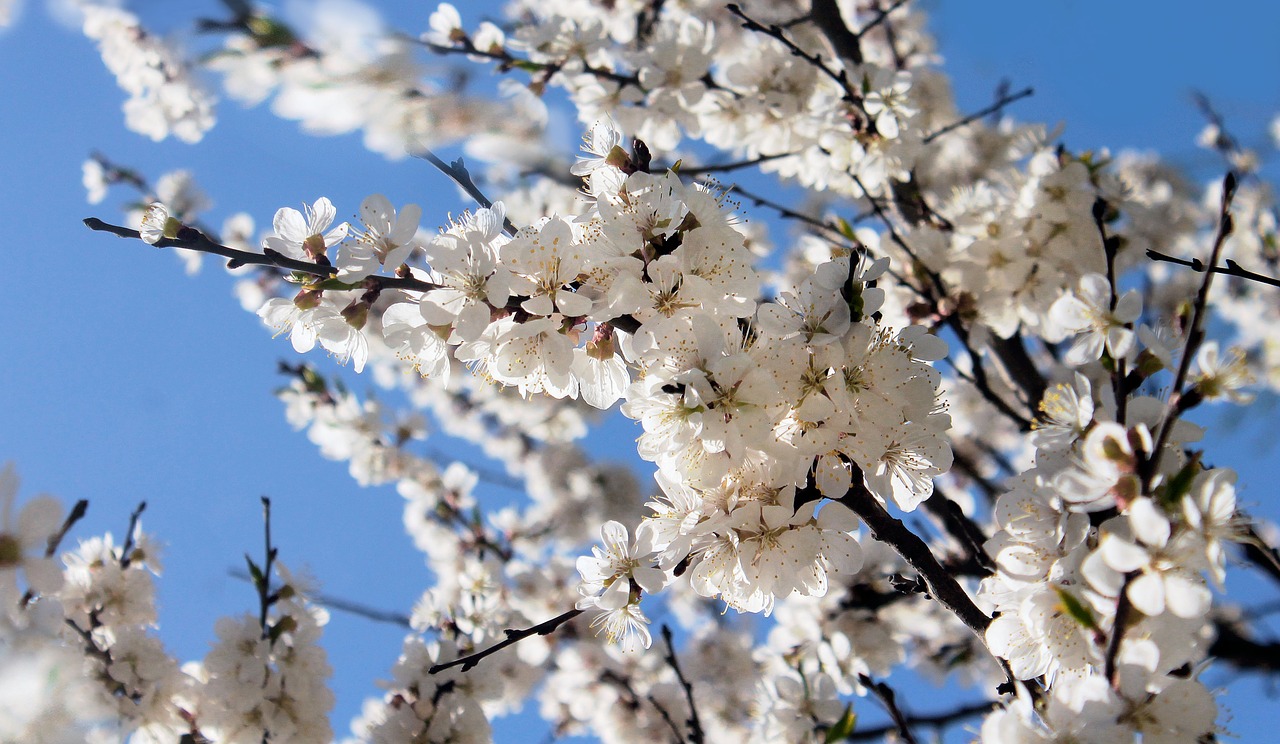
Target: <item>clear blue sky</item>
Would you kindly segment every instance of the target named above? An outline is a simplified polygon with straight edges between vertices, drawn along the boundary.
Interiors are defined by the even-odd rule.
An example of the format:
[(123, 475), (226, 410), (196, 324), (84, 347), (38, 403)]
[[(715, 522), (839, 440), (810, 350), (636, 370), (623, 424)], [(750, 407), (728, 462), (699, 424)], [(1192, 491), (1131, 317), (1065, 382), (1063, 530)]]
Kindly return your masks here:
[[(78, 536), (111, 530), (119, 536), (139, 499), (149, 502), (143, 525), (168, 545), (160, 591), (162, 634), (171, 650), (186, 660), (204, 656), (216, 616), (253, 609), (253, 590), (226, 573), (261, 545), (259, 495), (274, 498), (282, 560), (311, 569), (328, 593), (390, 609), (408, 609), (426, 586), (428, 573), (401, 528), (401, 499), (391, 488), (359, 489), (341, 464), (323, 460), (302, 434), (291, 431), (274, 396), (276, 361), (293, 355), (286, 341), (273, 339), (230, 297), (230, 281), (213, 266), (194, 279), (184, 277), (175, 256), (88, 231), (79, 222), (85, 216), (118, 217), (111, 203), (89, 208), (80, 185), (80, 164), (94, 149), (153, 177), (173, 168), (190, 168), (216, 202), (210, 221), (247, 209), (264, 225), (277, 207), (330, 196), (342, 215), (353, 215), (365, 194), (383, 192), (395, 203), (422, 203), (429, 226), (468, 206), (422, 161), (387, 162), (362, 150), (356, 137), (313, 139), (265, 111), (222, 102), (218, 125), (199, 146), (150, 142), (123, 129), (119, 92), (88, 40), (51, 22), (37, 0), (30, 0), (18, 25), (0, 34), (0, 224), (9, 225), (0, 238), (7, 278), (0, 299), (0, 458), (17, 462), (27, 496), (43, 491), (92, 503)], [(1218, 163), (1192, 145), (1201, 125), (1188, 96), (1193, 87), (1207, 92), (1246, 143), (1261, 143), (1266, 124), (1280, 106), (1280, 5), (1259, 1), (1215, 7), (1190, 1), (1133, 3), (1072, 0), (972, 2), (920, 0), (931, 11), (942, 54), (965, 109), (982, 108), (1003, 76), (1038, 93), (1012, 110), (1022, 121), (1065, 121), (1068, 146), (1157, 149), (1206, 179), (1218, 177)], [(332, 723), (339, 734), (398, 654), (401, 631), (335, 613), (327, 633), (339, 701)], [(1280, 514), (1267, 489), (1277, 475), (1274, 452), (1261, 425), (1251, 425), (1216, 448), (1219, 464), (1241, 468), (1245, 499), (1273, 518)], [(1262, 738), (1271, 704), (1256, 679), (1235, 684), (1225, 701), (1235, 711), (1227, 726), (1247, 740)], [(146, 0), (128, 4), (145, 18), (156, 12), (162, 30), (176, 30), (180, 18), (217, 13), (217, 3)], [(404, 28), (425, 27), (429, 3), (375, 3)], [(1241, 570), (1233, 578), (1264, 600), (1276, 597), (1275, 588), (1250, 582)], [(630, 451), (626, 436), (594, 445), (602, 453)]]

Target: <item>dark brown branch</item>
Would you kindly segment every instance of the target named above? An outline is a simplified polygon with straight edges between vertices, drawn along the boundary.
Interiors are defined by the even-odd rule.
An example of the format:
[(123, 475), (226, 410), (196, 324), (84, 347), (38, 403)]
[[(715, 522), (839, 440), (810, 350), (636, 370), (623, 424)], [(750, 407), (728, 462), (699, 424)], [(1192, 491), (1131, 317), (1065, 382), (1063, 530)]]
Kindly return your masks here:
[(1275, 547), (1268, 544), (1257, 531), (1251, 522), (1243, 528), (1241, 542), (1245, 559), (1275, 580), (1280, 581), (1280, 551)]
[(664, 623), (661, 628), (661, 632), (666, 648), (665, 659), (673, 670), (684, 692), (689, 708), (690, 716), (687, 722), (690, 729), (688, 741), (694, 744), (703, 744), (705, 737), (694, 700), (692, 686), (685, 677), (680, 667), (676, 656), (670, 627)]
[[(1187, 339), (1169, 395), (1167, 412), (1160, 426), (1150, 455), (1141, 465), (1140, 470), (1144, 483), (1149, 484), (1157, 469), (1174, 422), (1181, 413), (1184, 394), (1183, 388), (1193, 359), (1204, 339), (1205, 332), (1203, 327), (1208, 307), (1208, 297), (1214, 275), (1214, 271), (1206, 271), (1193, 305), (1193, 313), (1187, 332)], [(1238, 181), (1233, 172), (1228, 172), (1224, 179), (1218, 219), (1218, 231), (1210, 254), (1209, 267), (1216, 267), (1227, 238), (1234, 229), (1230, 209)]]
[[(994, 702), (984, 702), (962, 706), (952, 711), (927, 715), (908, 716), (904, 718), (905, 723), (911, 726), (919, 726), (942, 727), (957, 721), (988, 713), (998, 704)], [(869, 741), (881, 739), (886, 735), (899, 730), (897, 723), (878, 727), (859, 730), (846, 737), (844, 741)]]
[[(838, 501), (851, 509), (867, 526), (874, 538), (888, 545), (912, 567), (923, 579), (930, 595), (959, 618), (969, 628), (982, 639), (991, 619), (977, 607), (964, 589), (940, 563), (923, 540), (909, 529), (899, 520), (891, 516), (862, 482), (861, 472), (855, 469), (854, 476), (855, 484)], [(797, 502), (804, 502), (804, 493), (797, 493)], [(811, 490), (812, 485), (802, 491)]]
[(857, 32), (856, 37), (861, 38), (873, 29), (881, 24), (886, 22), (890, 14), (911, 0), (897, 0), (889, 6), (884, 8), (877, 8), (877, 16), (866, 24)]
[(1002, 95), (996, 102), (985, 108), (947, 125), (923, 137), (923, 143), (928, 144), (942, 136), (962, 127), (998, 112), (1010, 104), (1034, 94), (1034, 88), (1028, 87), (1019, 91)]
[[(375, 622), (387, 624), (408, 629), (412, 627), (410, 617), (406, 614), (374, 608), (360, 603), (321, 593), (313, 593), (307, 592), (307, 599), (326, 608), (366, 619)], [(252, 582), (252, 578), (245, 570), (237, 568), (229, 570), (228, 574), (234, 578)], [(273, 589), (273, 593), (278, 590)]]
[(1226, 259), (1223, 266), (1207, 266), (1199, 259), (1195, 258), (1188, 260), (1168, 255), (1154, 249), (1148, 249), (1145, 255), (1152, 260), (1168, 262), (1187, 267), (1198, 273), (1213, 273), (1233, 276), (1275, 287), (1280, 287), (1280, 279), (1246, 270), (1241, 267), (1233, 259)]
[(969, 573), (985, 576), (995, 572), (995, 565), (983, 547), (986, 537), (976, 523), (966, 515), (955, 501), (947, 497), (935, 483), (934, 493), (922, 503), (923, 507), (940, 521), (947, 533), (963, 546), (966, 552)]
[[(474, 182), (465, 166), (463, 159), (459, 158), (451, 163), (446, 163), (437, 156), (429, 149), (424, 148), (421, 152), (415, 153), (416, 157), (426, 160), (450, 178), (476, 202), (486, 209), (492, 208), (493, 202), (489, 200)], [(514, 236), (518, 230), (504, 214), (504, 231), (509, 235)]]
[[(838, 72), (827, 65), (820, 55), (809, 53), (788, 38), (784, 30), (776, 24), (765, 26), (745, 14), (737, 4), (729, 4), (726, 9), (743, 21), (742, 26), (750, 31), (760, 33), (776, 40), (789, 50), (792, 55), (800, 58), (831, 79), (845, 92), (843, 98), (846, 102), (857, 104), (862, 98), (849, 80), (846, 70), (842, 69)], [(834, 0), (815, 0), (815, 17), (820, 4), (828, 3), (834, 8)], [(843, 22), (839, 21), (839, 25), (843, 28)], [(844, 32), (849, 33), (846, 27)]]
[(750, 201), (756, 206), (770, 209), (776, 212), (783, 218), (803, 223), (825, 234), (834, 241), (844, 244), (848, 242), (848, 238), (843, 235), (838, 227), (831, 223), (804, 213), (800, 212), (748, 190), (735, 183), (729, 187), (728, 192), (738, 194)]
[(867, 688), (879, 699), (894, 722), (894, 726), (902, 741), (908, 744), (917, 744), (917, 741), (911, 731), (908, 720), (896, 704), (896, 693), (885, 683), (876, 681), (866, 674), (859, 674), (859, 680), (862, 685)]
[[(216, 243), (195, 228), (183, 227), (175, 239), (163, 238), (154, 244), (157, 248), (176, 247), (222, 256), (229, 259), (229, 266), (234, 267), (249, 265), (272, 267), (329, 279), (339, 273), (336, 267), (291, 258), (268, 248), (261, 254), (244, 251)], [(407, 277), (382, 276), (374, 275), (362, 281), (364, 285), (371, 284), (378, 289), (403, 289), (426, 292), (440, 287), (435, 284)], [(140, 233), (136, 230), (110, 224), (93, 217), (84, 219), (84, 224), (92, 230), (106, 232), (128, 239), (140, 239)]]
[(81, 499), (77, 501), (57, 532), (50, 536), (46, 544), (45, 553), (45, 558), (52, 558), (56, 552), (62, 541), (73, 526), (85, 516), (88, 506), (88, 500)]
[(678, 171), (680, 175), (687, 175), (694, 176), (706, 174), (730, 172), (747, 168), (774, 160), (793, 156), (800, 153), (788, 152), (769, 155), (762, 155), (754, 158), (719, 164), (690, 165), (690, 166), (681, 165)]
[[(433, 52), (443, 55), (465, 55), (469, 57), (482, 57), (498, 62), (503, 72), (517, 67), (529, 71), (538, 71), (545, 74), (547, 78), (561, 71), (567, 59), (559, 62), (539, 62), (524, 58), (517, 58), (504, 48), (485, 50), (476, 47), (471, 39), (467, 38), (460, 41), (461, 46), (448, 46), (419, 40), (405, 35), (405, 40), (420, 44)], [(598, 78), (612, 81), (624, 85), (633, 85), (640, 88), (638, 76), (621, 74), (614, 71), (596, 67), (586, 64), (584, 59), (581, 70)]]
[(548, 635), (564, 624), (582, 614), (583, 610), (573, 609), (551, 619), (525, 629), (514, 630), (509, 628), (505, 630), (505, 639), (487, 648), (472, 654), (445, 663), (433, 665), (428, 671), (432, 674), (460, 665), (464, 673), (472, 668), (485, 658), (528, 637), (535, 635)]
[(1208, 651), (1210, 656), (1226, 662), (1243, 671), (1254, 671), (1270, 673), (1280, 672), (1280, 642), (1258, 642), (1243, 635), (1237, 626), (1231, 623), (1219, 622), (1215, 624), (1216, 636)]
[(809, 18), (821, 32), (831, 45), (834, 52), (847, 66), (860, 65), (865, 61), (860, 44), (860, 37), (883, 20), (893, 8), (882, 12), (879, 18), (874, 20), (856, 34), (847, 27), (835, 0), (813, 0)]
[(1133, 580), (1137, 578), (1140, 572), (1132, 572), (1125, 575), (1124, 580), (1120, 588), (1116, 603), (1116, 610), (1104, 658), (1104, 674), (1109, 683), (1115, 687), (1118, 683), (1118, 672), (1117, 661), (1125, 630), (1134, 609), (1127, 595), (1128, 589)]
[(139, 520), (146, 507), (146, 502), (142, 500), (131, 514), (127, 530), (121, 550), (119, 562), (122, 568), (128, 568), (132, 561), (132, 555), (135, 544), (135, 537)]

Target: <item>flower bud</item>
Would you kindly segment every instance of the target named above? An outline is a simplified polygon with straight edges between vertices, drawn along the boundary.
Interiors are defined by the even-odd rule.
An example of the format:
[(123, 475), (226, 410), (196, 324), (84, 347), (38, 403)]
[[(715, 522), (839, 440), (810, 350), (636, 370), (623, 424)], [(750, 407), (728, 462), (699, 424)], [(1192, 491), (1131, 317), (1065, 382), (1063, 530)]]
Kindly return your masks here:
[(369, 304), (361, 300), (354, 301), (340, 312), (346, 323), (357, 330), (361, 330), (367, 322), (370, 308)]

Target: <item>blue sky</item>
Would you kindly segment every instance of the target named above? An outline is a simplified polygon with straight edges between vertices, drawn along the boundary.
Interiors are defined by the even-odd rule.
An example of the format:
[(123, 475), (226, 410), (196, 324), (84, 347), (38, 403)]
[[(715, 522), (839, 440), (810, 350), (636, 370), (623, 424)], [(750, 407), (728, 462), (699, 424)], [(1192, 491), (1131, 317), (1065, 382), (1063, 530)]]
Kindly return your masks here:
[[(430, 577), (401, 527), (401, 499), (391, 488), (361, 489), (347, 476), (345, 465), (322, 460), (303, 434), (291, 431), (271, 390), (281, 384), (275, 362), (294, 356), (286, 341), (273, 339), (230, 297), (230, 281), (211, 265), (196, 279), (184, 276), (177, 258), (139, 244), (90, 233), (79, 224), (84, 216), (119, 217), (111, 202), (90, 208), (80, 185), (80, 163), (95, 149), (152, 177), (175, 168), (190, 168), (216, 203), (210, 221), (244, 209), (265, 225), (276, 209), (329, 195), (342, 215), (353, 215), (364, 195), (381, 191), (396, 203), (423, 204), (427, 226), (468, 207), (438, 173), (419, 160), (388, 162), (361, 149), (358, 137), (312, 138), (266, 112), (222, 101), (218, 125), (199, 146), (151, 142), (124, 130), (120, 106), (124, 98), (87, 39), (58, 25), (32, 0), (18, 25), (0, 36), (0, 221), (10, 226), (0, 238), (6, 271), (0, 331), (0, 459), (16, 461), (27, 497), (39, 491), (92, 502), (78, 536), (110, 530), (119, 536), (138, 500), (149, 502), (143, 525), (168, 545), (160, 588), (162, 634), (171, 650), (187, 660), (204, 656), (216, 616), (254, 609), (253, 589), (226, 574), (261, 543), (259, 495), (274, 499), (282, 560), (310, 568), (330, 594), (395, 610), (411, 607)], [(1202, 123), (1190, 101), (1192, 88), (1208, 93), (1244, 142), (1261, 145), (1267, 121), (1280, 109), (1280, 6), (1259, 1), (1232, 4), (1228, 13), (1194, 2), (1124, 3), (1078, 0), (959, 2), (923, 0), (963, 108), (983, 108), (1002, 77), (1038, 92), (1011, 109), (1021, 121), (1066, 122), (1065, 141), (1071, 148), (1130, 147), (1159, 150), (1203, 180), (1221, 176), (1215, 157), (1193, 147)], [(339, 734), (398, 654), (401, 631), (335, 613), (328, 632), (339, 702), (332, 723)], [(1274, 519), (1280, 512), (1265, 490), (1278, 471), (1264, 420), (1244, 424), (1209, 453), (1221, 464), (1241, 468), (1244, 500)], [(1236, 713), (1226, 726), (1249, 741), (1266, 723), (1268, 702), (1257, 679), (1235, 684), (1226, 700)], [(162, 30), (177, 30), (182, 19), (218, 10), (214, 2), (169, 3), (147, 0), (128, 5)], [(405, 28), (425, 28), (428, 4), (402, 2), (377, 4)], [(592, 445), (601, 455), (623, 456), (633, 449), (624, 427)], [(1276, 591), (1238, 570), (1232, 579), (1263, 601)]]

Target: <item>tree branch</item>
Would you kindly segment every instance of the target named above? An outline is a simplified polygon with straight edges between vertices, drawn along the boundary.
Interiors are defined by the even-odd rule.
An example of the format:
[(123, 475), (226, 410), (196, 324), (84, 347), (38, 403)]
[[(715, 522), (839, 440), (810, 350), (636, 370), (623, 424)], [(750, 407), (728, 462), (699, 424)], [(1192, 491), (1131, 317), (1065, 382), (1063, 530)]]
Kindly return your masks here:
[(886, 683), (873, 680), (869, 675), (859, 673), (859, 680), (862, 685), (867, 688), (880, 700), (889, 714), (902, 741), (908, 744), (918, 744), (910, 729), (908, 720), (896, 704), (896, 694)]
[[(836, 55), (847, 66), (861, 65), (865, 60), (860, 45), (860, 36), (885, 19), (892, 8), (881, 12), (880, 17), (871, 22), (857, 34), (850, 31), (843, 18), (835, 0), (813, 0), (809, 18), (828, 41)], [(901, 0), (896, 6), (907, 0)]]
[[(783, 29), (777, 25), (765, 26), (745, 14), (737, 4), (729, 4), (726, 9), (743, 21), (742, 26), (750, 31), (757, 32), (775, 39), (790, 51), (792, 55), (800, 58), (833, 80), (844, 92), (843, 100), (856, 105), (860, 102), (861, 97), (849, 80), (846, 70), (842, 69), (838, 72), (827, 66), (820, 55), (809, 53), (788, 38)], [(834, 10), (835, 6), (834, 0), (814, 0), (814, 19), (816, 24), (819, 5), (829, 4)], [(840, 28), (844, 28), (843, 21), (839, 21)], [(838, 18), (838, 8), (835, 11)], [(848, 33), (847, 27), (844, 32)]]
[[(1207, 271), (1202, 281), (1193, 305), (1193, 314), (1187, 332), (1187, 339), (1173, 383), (1170, 388), (1167, 412), (1159, 428), (1150, 456), (1141, 463), (1140, 471), (1144, 483), (1149, 485), (1157, 469), (1174, 422), (1180, 414), (1184, 397), (1183, 390), (1192, 360), (1204, 338), (1204, 323), (1208, 305), (1208, 296), (1214, 275), (1214, 271)], [(1227, 238), (1234, 229), (1230, 209), (1238, 181), (1233, 172), (1228, 172), (1224, 179), (1218, 221), (1218, 231), (1210, 254), (1209, 267), (1216, 267)]]
[[(994, 702), (983, 702), (959, 707), (954, 710), (930, 715), (908, 716), (903, 719), (906, 724), (912, 726), (924, 726), (941, 727), (957, 721), (988, 713), (998, 704)], [(899, 731), (897, 723), (878, 727), (859, 730), (846, 737), (844, 741), (869, 741), (881, 739), (888, 734)]]
[[(414, 153), (416, 157), (426, 160), (450, 178), (476, 202), (486, 209), (492, 208), (493, 204), (474, 182), (465, 166), (463, 159), (459, 158), (451, 163), (446, 163), (437, 156), (428, 148), (423, 148), (421, 152)], [(512, 237), (516, 234), (518, 228), (504, 215), (504, 231)]]
[(551, 619), (525, 629), (516, 630), (508, 629), (503, 632), (507, 635), (505, 639), (483, 650), (445, 663), (433, 665), (428, 671), (433, 674), (461, 665), (463, 673), (467, 672), (485, 658), (528, 637), (535, 635), (548, 635), (564, 624), (582, 614), (583, 610), (573, 609)]
[(680, 667), (675, 652), (670, 626), (664, 623), (661, 628), (661, 632), (666, 648), (665, 660), (672, 668), (684, 692), (689, 708), (690, 716), (687, 722), (690, 729), (688, 741), (694, 744), (703, 744), (705, 737), (694, 700), (692, 687), (685, 677)]
[(1226, 259), (1223, 266), (1206, 266), (1198, 257), (1188, 260), (1168, 255), (1154, 249), (1148, 249), (1146, 254), (1151, 260), (1168, 262), (1187, 267), (1198, 273), (1213, 273), (1233, 276), (1275, 287), (1280, 287), (1280, 279), (1243, 269), (1238, 263), (1231, 259)]
[[(861, 481), (861, 471), (855, 468), (854, 477), (855, 483), (846, 494), (837, 500), (852, 510), (867, 526), (874, 538), (888, 545), (912, 567), (923, 579), (930, 595), (948, 609), (985, 642), (985, 632), (992, 619), (977, 607), (964, 589), (939, 562), (926, 543), (899, 520), (891, 516)], [(803, 494), (797, 493), (797, 502), (803, 502)], [(812, 489), (816, 492), (815, 488), (808, 486), (802, 492)]]
[[(248, 252), (222, 245), (211, 240), (203, 233), (191, 227), (183, 227), (175, 239), (163, 238), (154, 244), (157, 248), (177, 247), (221, 256), (229, 259), (229, 268), (250, 265), (265, 266), (327, 278), (336, 276), (339, 270), (334, 266), (309, 262), (291, 258), (271, 249), (265, 249), (262, 254)], [(371, 283), (379, 289), (404, 289), (424, 292), (439, 288), (439, 285), (408, 277), (397, 277), (374, 275), (362, 280), (363, 286)], [(97, 218), (89, 217), (82, 222), (92, 230), (111, 233), (119, 237), (131, 239), (140, 239), (140, 233), (136, 230), (107, 223)]]
[(989, 106), (952, 123), (948, 124), (925, 136), (922, 140), (924, 144), (929, 144), (942, 136), (985, 117), (998, 112), (1010, 104), (1034, 94), (1034, 88), (1028, 87), (1014, 93), (1007, 93), (1003, 95), (995, 102)]

